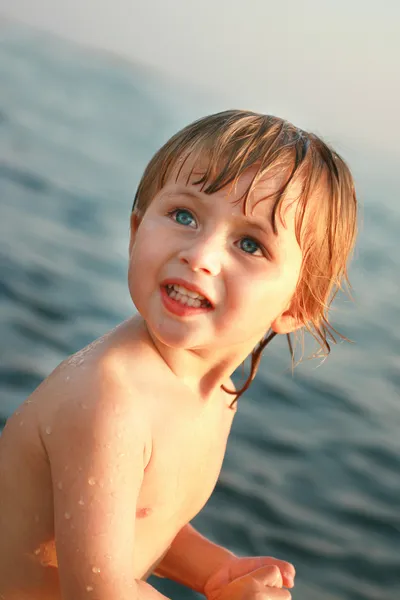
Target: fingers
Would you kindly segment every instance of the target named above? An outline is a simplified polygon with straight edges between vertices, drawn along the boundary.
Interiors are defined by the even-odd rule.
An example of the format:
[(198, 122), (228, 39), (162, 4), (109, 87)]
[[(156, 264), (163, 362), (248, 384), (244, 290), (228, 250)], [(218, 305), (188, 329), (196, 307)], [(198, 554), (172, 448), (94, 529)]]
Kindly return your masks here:
[(287, 587), (294, 587), (294, 582), (296, 571), (292, 564), (285, 561), (281, 560), (274, 559), (274, 563), (278, 566), (281, 572), (283, 579), (283, 585)]
[(262, 567), (252, 572), (250, 575), (252, 579), (265, 586), (281, 588), (283, 584), (282, 576), (279, 568), (274, 565)]
[(290, 592), (286, 589), (268, 588), (266, 588), (265, 593), (266, 594), (261, 596), (262, 600), (291, 600), (292, 597)]
[(259, 557), (260, 562), (260, 566), (277, 566), (280, 570), (283, 580), (283, 585), (290, 588), (294, 586), (294, 580), (296, 573), (294, 566), (291, 563), (271, 557)]
[(257, 597), (263, 600), (291, 600), (291, 593), (286, 589), (282, 589), (283, 582), (281, 572), (278, 566), (272, 565), (257, 569), (251, 573), (252, 580), (262, 585), (262, 589), (258, 588)]

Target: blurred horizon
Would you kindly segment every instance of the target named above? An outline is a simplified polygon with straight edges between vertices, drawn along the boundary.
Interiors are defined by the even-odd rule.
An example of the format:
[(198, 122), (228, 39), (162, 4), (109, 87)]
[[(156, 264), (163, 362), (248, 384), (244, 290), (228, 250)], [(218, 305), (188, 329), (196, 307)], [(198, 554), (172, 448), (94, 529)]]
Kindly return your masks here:
[(46, 0), (36, 0), (34, 6), (27, 0), (0, 1), (0, 15), (62, 38), (68, 39), (90, 48), (109, 52), (147, 69), (156, 69), (156, 73), (187, 83), (206, 97), (215, 96), (216, 104), (228, 108), (243, 108), (276, 114), (318, 134), (351, 153), (363, 147), (368, 158), (378, 150), (388, 164), (380, 166), (387, 176), (394, 175), (391, 171), (400, 161), (400, 149), (397, 142), (399, 128), (397, 112), (400, 101), (400, 4), (393, 0), (386, 0), (383, 7), (374, 0), (339, 0), (332, 4), (309, 0), (299, 3), (289, 0), (270, 6), (263, 0), (252, 0), (244, 7), (240, 0), (203, 1), (200, 11), (197, 5), (180, 0), (172, 0), (166, 5), (160, 0), (154, 0), (134, 6), (129, 0), (117, 0), (111, 5), (105, 0), (72, 0), (67, 4)]

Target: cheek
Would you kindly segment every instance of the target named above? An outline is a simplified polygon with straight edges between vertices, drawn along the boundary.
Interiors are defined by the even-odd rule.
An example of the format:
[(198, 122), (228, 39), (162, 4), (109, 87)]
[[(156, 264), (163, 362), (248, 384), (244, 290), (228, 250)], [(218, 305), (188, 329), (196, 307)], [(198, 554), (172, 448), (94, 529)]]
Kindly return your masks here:
[(266, 320), (276, 318), (277, 314), (285, 309), (293, 294), (296, 288), (299, 270), (288, 269), (282, 265), (270, 264), (269, 268), (257, 273), (248, 271), (240, 276), (233, 277), (230, 281), (227, 290), (226, 300), (225, 304), (229, 311), (239, 311), (252, 320), (264, 315)]
[(137, 233), (130, 255), (130, 262), (133, 270), (135, 268), (139, 270), (150, 269), (160, 258), (165, 251), (167, 241), (164, 232), (152, 222), (147, 223), (143, 222)]
[(248, 322), (253, 320), (255, 314), (259, 315), (270, 302), (271, 292), (271, 285), (267, 285), (265, 276), (261, 277), (247, 272), (230, 278), (226, 286), (222, 314), (225, 313), (228, 320), (232, 320), (236, 322), (236, 326), (239, 325), (238, 321)]

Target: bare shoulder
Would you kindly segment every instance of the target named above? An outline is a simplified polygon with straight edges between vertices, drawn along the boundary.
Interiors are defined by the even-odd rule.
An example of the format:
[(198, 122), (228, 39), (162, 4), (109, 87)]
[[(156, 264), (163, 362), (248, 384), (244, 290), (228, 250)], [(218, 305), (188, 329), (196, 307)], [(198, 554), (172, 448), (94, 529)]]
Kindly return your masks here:
[(64, 361), (59, 365), (33, 395), (32, 400), (35, 396), (41, 432), (46, 440), (46, 431), (54, 430), (56, 423), (64, 429), (69, 425), (73, 430), (71, 435), (80, 430), (80, 425), (91, 423), (92, 430), (102, 426), (103, 421), (116, 424), (124, 422), (131, 427), (139, 426), (144, 432), (149, 425), (147, 416), (146, 405), (142, 396), (143, 387), (140, 383), (140, 354), (140, 337), (126, 340), (126, 328), (121, 326)]
[(51, 433), (66, 435), (72, 439), (82, 434), (85, 428), (93, 435), (109, 437), (115, 428), (135, 430), (139, 429), (144, 440), (148, 439), (150, 425), (146, 409), (134, 377), (120, 355), (112, 349), (96, 355), (87, 355), (84, 361), (74, 359), (61, 364), (51, 375), (42, 390), (38, 410), (40, 432), (44, 440), (48, 440)]

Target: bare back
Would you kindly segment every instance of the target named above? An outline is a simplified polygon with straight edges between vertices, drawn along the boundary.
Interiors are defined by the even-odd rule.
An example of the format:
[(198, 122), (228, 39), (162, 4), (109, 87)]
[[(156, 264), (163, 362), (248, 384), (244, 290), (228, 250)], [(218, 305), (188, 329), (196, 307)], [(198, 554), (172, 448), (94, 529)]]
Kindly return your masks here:
[[(75, 512), (83, 508), (88, 496), (76, 489), (79, 474), (88, 459), (88, 451), (81, 455), (75, 446), (62, 462), (52, 455), (65, 448), (75, 436), (75, 427), (59, 427), (59, 420), (72, 413), (70, 422), (79, 426), (85, 411), (91, 412), (98, 398), (90, 394), (76, 404), (68, 389), (94, 378), (118, 380), (117, 391), (103, 399), (105, 414), (117, 423), (119, 410), (123, 412), (128, 397), (121, 398), (125, 389), (136, 408), (123, 414), (123, 425), (134, 433), (137, 428), (135, 421), (139, 412), (141, 428), (146, 430), (143, 451), (143, 472), (135, 503), (126, 507), (121, 518), (128, 528), (133, 517), (135, 527), (132, 562), (135, 579), (145, 578), (167, 550), (180, 529), (198, 513), (211, 495), (219, 474), (234, 413), (229, 407), (229, 398), (222, 398), (205, 406), (171, 376), (144, 334), (139, 321), (134, 319), (111, 332), (101, 344), (95, 344), (58, 367), (9, 420), (0, 439), (0, 596), (7, 600), (54, 600), (61, 598), (58, 567), (59, 542), (55, 543), (55, 508), (62, 505), (64, 524), (76, 538), (76, 561), (85, 561), (85, 549), (80, 547), (81, 532), (74, 530)], [(118, 427), (112, 435), (104, 434), (95, 418), (90, 433), (97, 442), (91, 446), (94, 455), (108, 446), (112, 457), (112, 446), (119, 434)], [(89, 487), (101, 497), (101, 481), (89, 481)], [(74, 508), (65, 510), (69, 497), (74, 494)], [(99, 530), (107, 515), (100, 513)], [(114, 470), (118, 470), (117, 457)]]

